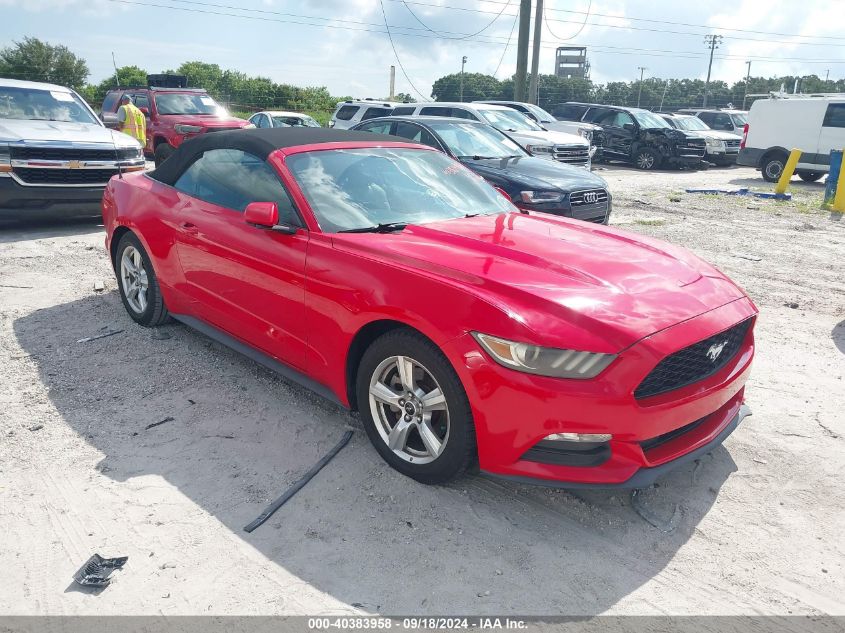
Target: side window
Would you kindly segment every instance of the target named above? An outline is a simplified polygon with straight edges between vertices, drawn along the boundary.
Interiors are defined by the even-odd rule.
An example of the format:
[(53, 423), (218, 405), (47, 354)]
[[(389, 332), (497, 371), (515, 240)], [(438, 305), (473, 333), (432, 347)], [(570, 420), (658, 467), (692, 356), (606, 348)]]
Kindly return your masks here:
[(845, 103), (833, 103), (828, 105), (823, 122), (823, 127), (845, 128)]
[(264, 161), (253, 155), (235, 149), (218, 149), (208, 151), (186, 169), (174, 185), (177, 190), (210, 203), (235, 211), (242, 212), (249, 203), (254, 201), (275, 202), (278, 206), (280, 222), (297, 226), (301, 225), (290, 198), (281, 183), (273, 168)]
[(420, 126), (411, 123), (403, 122), (397, 122), (395, 135), (405, 138), (414, 142), (424, 144), (438, 149), (442, 149), (432, 134)]
[(137, 94), (133, 96), (133, 102), (136, 107), (141, 108), (145, 108), (149, 109), (149, 99), (147, 95)]
[(696, 115), (709, 126), (713, 127), (712, 126), (714, 122), (715, 114), (707, 112), (703, 112)]
[(366, 110), (361, 118), (362, 121), (370, 119), (384, 116), (388, 116), (391, 114), (391, 110), (389, 108), (379, 107), (371, 107)]
[(451, 108), (451, 116), (454, 117), (467, 119), (476, 121), (479, 119), (469, 111), (462, 108)]
[(256, 125), (259, 128), (269, 128), (273, 127), (273, 126), (268, 116), (264, 114), (260, 114), (257, 118)]
[(363, 131), (375, 133), (380, 134), (390, 134), (390, 129), (393, 122), (388, 121), (384, 122), (375, 122), (362, 125), (356, 129)]
[(411, 107), (403, 106), (399, 106), (401, 107), (394, 108), (390, 115), (395, 116), (404, 116), (413, 115), (416, 106), (409, 106)]
[(711, 127), (718, 130), (732, 130), (734, 126), (732, 121), (729, 115), (725, 114), (716, 114), (713, 120), (714, 122)]
[(452, 116), (451, 111), (452, 109), (448, 107), (436, 106), (431, 106), (427, 107), (423, 107), (420, 112), (420, 115), (425, 116), (438, 116), (447, 117)]
[(586, 122), (591, 122), (597, 124), (607, 124), (606, 118), (614, 116), (615, 112), (604, 108), (591, 108), (586, 114), (583, 119)]
[(634, 120), (629, 114), (625, 112), (619, 111), (611, 118), (607, 119), (607, 124), (615, 127), (622, 128), (627, 124), (634, 125)]
[(337, 112), (335, 116), (336, 119), (342, 120), (346, 121), (351, 119), (355, 115), (360, 106), (346, 105), (340, 108)]
[(118, 92), (109, 92), (106, 96), (103, 103), (102, 108), (102, 112), (114, 112), (117, 110), (120, 93)]

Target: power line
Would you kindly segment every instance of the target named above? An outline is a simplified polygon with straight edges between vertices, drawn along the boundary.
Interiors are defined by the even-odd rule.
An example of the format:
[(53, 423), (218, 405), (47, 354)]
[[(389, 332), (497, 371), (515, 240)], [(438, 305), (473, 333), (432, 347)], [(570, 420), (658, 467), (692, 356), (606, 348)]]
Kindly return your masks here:
[(384, 6), (383, 0), (379, 0), (380, 6), (384, 21), (385, 28), (387, 32), (388, 38), (396, 60), (405, 78), (411, 87), (424, 101), (430, 100), (418, 90), (409, 77), (398, 55), (388, 23)]
[(583, 22), (575, 34), (565, 38), (562, 38), (553, 32), (549, 24), (550, 20), (547, 15), (548, 6), (544, 4), (543, 11), (543, 16), (546, 28), (553, 37), (561, 41), (566, 41), (571, 40), (578, 36), (583, 30), (587, 24), (592, 6), (592, 0), (589, 0), (588, 8)]
[(407, 2), (403, 2), (403, 4), (408, 11), (414, 18), (421, 25), (428, 31), (446, 39), (459, 40), (465, 40), (480, 34), (490, 27), (501, 17), (504, 12), (510, 5), (511, 0), (508, 0), (505, 4), (502, 9), (488, 24), (478, 31), (474, 33), (458, 37), (449, 37), (440, 35), (438, 32), (432, 29), (422, 21), (410, 7)]
[(497, 66), (493, 74), (494, 78), (496, 76), (503, 62), (505, 56), (507, 52), (518, 18), (518, 13), (514, 15), (511, 29), (501, 57)]

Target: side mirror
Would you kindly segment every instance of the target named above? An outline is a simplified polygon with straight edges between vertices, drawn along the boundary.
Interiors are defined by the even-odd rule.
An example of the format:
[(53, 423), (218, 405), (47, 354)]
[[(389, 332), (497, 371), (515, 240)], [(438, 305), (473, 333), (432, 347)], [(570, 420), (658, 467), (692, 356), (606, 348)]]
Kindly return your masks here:
[(144, 115), (144, 116), (149, 118), (150, 115), (149, 108), (145, 107), (140, 107), (139, 109)]
[(273, 202), (252, 202), (247, 205), (244, 211), (244, 221), (248, 224), (257, 228), (267, 229), (286, 234), (294, 235), (298, 228), (285, 224), (279, 224), (279, 216), (277, 204)]

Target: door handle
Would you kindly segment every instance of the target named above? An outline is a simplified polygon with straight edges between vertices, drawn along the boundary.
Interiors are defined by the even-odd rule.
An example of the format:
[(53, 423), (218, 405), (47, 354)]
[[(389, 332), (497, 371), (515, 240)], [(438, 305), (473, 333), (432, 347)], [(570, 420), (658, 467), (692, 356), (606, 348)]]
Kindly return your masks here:
[(190, 222), (184, 222), (180, 225), (184, 232), (191, 234), (196, 234), (198, 231), (198, 227), (194, 224)]

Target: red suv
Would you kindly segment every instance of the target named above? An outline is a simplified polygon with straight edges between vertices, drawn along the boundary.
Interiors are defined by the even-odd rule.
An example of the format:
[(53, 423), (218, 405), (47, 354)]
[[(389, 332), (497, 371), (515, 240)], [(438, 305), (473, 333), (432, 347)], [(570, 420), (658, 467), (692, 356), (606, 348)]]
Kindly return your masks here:
[(208, 132), (253, 127), (248, 121), (230, 116), (204, 89), (147, 87), (143, 88), (117, 88), (109, 91), (104, 100), (100, 115), (107, 127), (118, 129), (117, 113), (121, 97), (128, 92), (134, 104), (147, 116), (147, 141), (144, 154), (154, 157), (157, 166), (167, 159), (184, 140)]

